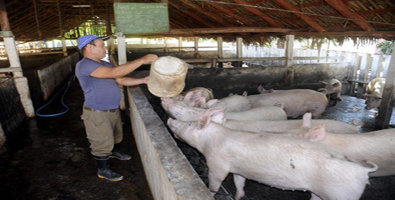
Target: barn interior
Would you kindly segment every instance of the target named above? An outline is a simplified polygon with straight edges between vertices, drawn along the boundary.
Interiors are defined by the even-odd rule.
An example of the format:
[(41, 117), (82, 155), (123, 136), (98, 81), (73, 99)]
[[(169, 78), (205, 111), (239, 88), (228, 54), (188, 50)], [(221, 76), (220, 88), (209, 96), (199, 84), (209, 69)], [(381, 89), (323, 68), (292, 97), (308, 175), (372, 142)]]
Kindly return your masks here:
[[(213, 197), (208, 189), (208, 169), (204, 156), (186, 143), (176, 139), (166, 125), (168, 117), (160, 104), (160, 98), (151, 94), (145, 85), (123, 88), (124, 97), (120, 105), (123, 115), (125, 137), (122, 148), (133, 155), (132, 161), (125, 162), (113, 161), (112, 166), (126, 176), (126, 180), (115, 184), (96, 178), (94, 162), (90, 155), (88, 143), (80, 116), (82, 112), (83, 94), (78, 82), (73, 78), (75, 65), (83, 56), (75, 47), (77, 37), (89, 34), (113, 36), (107, 41), (109, 61), (114, 65), (120, 65), (151, 53), (161, 56), (171, 56), (179, 58), (189, 64), (185, 84), (185, 91), (195, 87), (204, 87), (213, 89), (215, 98), (224, 98), (230, 93), (242, 94), (245, 90), (249, 95), (258, 94), (257, 88), (261, 85), (266, 89), (284, 90), (293, 89), (309, 89), (316, 90), (322, 87), (320, 81), (338, 79), (342, 84), (342, 101), (335, 104), (332, 100), (321, 118), (341, 121), (356, 126), (361, 133), (390, 128), (395, 122), (393, 117), (395, 74), (395, 63), (394, 54), (366, 54), (343, 51), (328, 51), (321, 46), (329, 40), (340, 44), (350, 39), (358, 43), (376, 42), (381, 39), (393, 41), (395, 37), (395, 3), (389, 0), (269, 0), (265, 1), (251, 0), (138, 0), (134, 1), (122, 0), (31, 0), (0, 0), (2, 59), (0, 62), (0, 170), (0, 195), (8, 199), (228, 199), (235, 199), (235, 188), (232, 175), (228, 175), (218, 192)], [(248, 179), (245, 187), (246, 195), (243, 199), (310, 199), (310, 192), (281, 190)], [(132, 18), (121, 16), (119, 6), (128, 3), (144, 3), (155, 7), (149, 7), (148, 14), (169, 21), (158, 25), (154, 19), (150, 18), (155, 27), (139, 23), (134, 31), (127, 28)], [(394, 199), (394, 176), (370, 177), (361, 199)], [(380, 77), (386, 78), (380, 109), (366, 110), (363, 94), (369, 81)], [(36, 111), (52, 100), (56, 99), (41, 113), (50, 114), (63, 112), (65, 108), (60, 106), (62, 98), (70, 110), (62, 116), (40, 117)], [(144, 65), (128, 76), (143, 77), (150, 73), (150, 65)], [(295, 40), (311, 40), (310, 48), (304, 50), (294, 49)], [(128, 43), (127, 38), (141, 38), (141, 44)], [(202, 41), (210, 39), (215, 42), (214, 46), (202, 46)], [(225, 43), (234, 45), (234, 50), (225, 49)], [(68, 91), (64, 96), (57, 95), (67, 87)], [(191, 42), (193, 46), (182, 46), (186, 41)], [(276, 43), (276, 48), (262, 46)], [(139, 26), (152, 28), (145, 32)], [(128, 7), (132, 12), (128, 15), (133, 16), (136, 11)], [(163, 42), (151, 44), (152, 39)], [(178, 44), (172, 44), (169, 40), (177, 40)], [(224, 67), (230, 62), (232, 68)], [(165, 27), (165, 31), (156, 29)]]

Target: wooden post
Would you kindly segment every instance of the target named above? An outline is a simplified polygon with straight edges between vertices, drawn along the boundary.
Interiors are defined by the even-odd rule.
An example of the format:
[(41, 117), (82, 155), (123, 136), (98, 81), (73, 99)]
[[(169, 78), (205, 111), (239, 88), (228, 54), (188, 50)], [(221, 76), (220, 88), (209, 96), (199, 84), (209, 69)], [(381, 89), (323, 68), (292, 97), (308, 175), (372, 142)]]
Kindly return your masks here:
[(218, 58), (223, 58), (223, 39), (222, 37), (218, 37), (217, 39), (218, 51)]
[[(127, 60), (126, 42), (126, 39), (123, 33), (117, 33), (118, 51), (118, 64), (121, 65), (126, 64)], [(123, 90), (123, 86), (119, 86), (119, 87), (121, 91), (121, 96), (120, 109), (125, 110), (126, 108), (125, 99)]]
[(3, 34), (7, 33), (9, 35), (4, 35), (4, 42), (6, 47), (8, 59), (10, 63), (10, 67), (18, 70), (16, 72), (12, 72), (14, 77), (14, 82), (20, 97), (21, 102), (27, 117), (34, 117), (35, 115), (34, 108), (32, 103), (30, 94), (29, 87), (26, 77), (23, 76), (22, 68), (12, 32), (11, 31), (7, 13), (5, 4), (4, 0), (0, 0), (0, 23)]
[(351, 82), (352, 86), (351, 84), (350, 91), (350, 96), (356, 96), (356, 92), (355, 91), (358, 86), (358, 84), (359, 83), (355, 82), (359, 80), (359, 77), (357, 77), (357, 73), (360, 68), (362, 57), (363, 56), (356, 55), (356, 56), (353, 68), (351, 79), (354, 82)]
[(196, 37), (194, 37), (194, 46), (195, 52), (198, 52), (198, 38)]
[(178, 51), (181, 52), (182, 44), (182, 37), (179, 37), (178, 40), (178, 47), (179, 47)]
[[(236, 48), (237, 46), (236, 52), (237, 50), (236, 57), (238, 58), (242, 58), (243, 56), (243, 51), (242, 47), (244, 46), (242, 46), (243, 38), (239, 37), (237, 37), (236, 40)], [(241, 67), (242, 63), (241, 65), (242, 61), (238, 61), (240, 62), (236, 62), (235, 67)]]
[[(110, 5), (107, 1), (106, 6), (106, 35), (109, 36), (113, 35), (112, 34), (111, 24), (110, 11)], [(111, 38), (107, 41), (108, 47), (109, 56), (111, 56), (112, 55), (114, 51), (112, 50), (114, 50), (113, 39), (114, 38), (110, 37)]]
[(290, 67), (294, 65), (294, 35), (286, 35), (286, 50), (285, 48), (286, 64), (285, 62), (286, 67)]
[(366, 63), (364, 72), (363, 77), (363, 82), (368, 82), (371, 77), (370, 78), (372, 65), (373, 60), (373, 56), (372, 58), (371, 54), (367, 54)]
[(378, 65), (377, 71), (376, 74), (376, 78), (380, 78), (381, 77), (381, 73), (383, 73), (384, 69), (384, 63), (385, 59), (383, 55), (381, 55), (378, 62), (379, 62)]
[[(390, 63), (386, 77), (386, 81), (384, 87), (384, 89), (378, 115), (376, 119), (376, 128), (381, 129), (390, 127), (389, 126), (389, 124), (391, 117), (394, 105), (395, 85), (395, 51), (392, 52)], [(394, 46), (395, 48), (395, 43)]]
[(61, 6), (60, 1), (61, 0), (57, 0), (58, 11), (59, 15), (60, 31), (60, 32), (62, 39), (63, 55), (65, 56), (69, 55), (67, 53), (67, 49), (65, 39), (64, 32), (63, 15)]

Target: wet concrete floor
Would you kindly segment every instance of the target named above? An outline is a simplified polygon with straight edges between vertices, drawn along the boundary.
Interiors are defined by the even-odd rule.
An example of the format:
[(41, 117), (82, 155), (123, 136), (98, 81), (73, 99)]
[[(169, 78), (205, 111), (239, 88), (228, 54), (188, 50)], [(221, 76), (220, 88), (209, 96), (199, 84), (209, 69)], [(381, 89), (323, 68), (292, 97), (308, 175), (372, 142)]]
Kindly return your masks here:
[[(149, 188), (131, 130), (130, 122), (123, 112), (124, 125), (124, 138), (120, 149), (132, 155), (132, 161), (121, 161), (112, 159), (110, 163), (113, 170), (124, 175), (125, 179), (120, 182), (110, 182), (96, 177), (96, 165), (90, 153), (89, 143), (86, 138), (83, 123), (80, 117), (82, 112), (83, 94), (78, 81), (74, 81), (65, 97), (64, 102), (70, 107), (70, 111), (60, 117), (46, 118), (36, 117), (25, 120), (18, 130), (7, 136), (7, 149), (0, 157), (0, 200), (7, 200), (89, 200), (149, 200), (153, 198)], [(63, 109), (55, 108), (49, 108), (42, 113)], [(59, 101), (55, 100), (54, 104), (60, 105)]]

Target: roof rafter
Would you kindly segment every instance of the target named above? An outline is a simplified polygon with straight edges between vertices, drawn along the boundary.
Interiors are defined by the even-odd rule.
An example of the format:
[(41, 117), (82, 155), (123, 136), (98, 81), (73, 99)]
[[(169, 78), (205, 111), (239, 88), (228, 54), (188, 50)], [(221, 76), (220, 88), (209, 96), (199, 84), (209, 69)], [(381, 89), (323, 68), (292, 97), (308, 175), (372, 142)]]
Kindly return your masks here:
[(182, 12), (198, 21), (207, 26), (212, 28), (215, 27), (217, 27), (210, 23), (207, 23), (207, 22), (196, 15), (192, 13), (188, 13), (184, 11), (183, 10), (180, 6), (175, 3), (171, 2), (169, 2), (169, 4), (177, 9)]
[(223, 12), (230, 16), (231, 16), (238, 20), (244, 24), (250, 26), (255, 26), (251, 23), (250, 23), (242, 17), (240, 17), (232, 12), (215, 3), (214, 3), (210, 4), (210, 5)]
[[(326, 30), (323, 27), (307, 15), (294, 13), (294, 14), (300, 18), (306, 23), (312, 27), (314, 29), (320, 32), (324, 32)], [(301, 12), (300, 11), (300, 10), (292, 5), (291, 5), (284, 0), (275, 0), (276, 2), (285, 8), (291, 11)]]
[(197, 10), (195, 11), (199, 11), (198, 12), (203, 14), (224, 26), (230, 26), (228, 27), (234, 26), (233, 24), (226, 22), (220, 18), (216, 16), (215, 15), (210, 13), (203, 10), (198, 6), (196, 6), (196, 5), (185, 0), (178, 0), (188, 6), (193, 8)]
[[(267, 22), (273, 26), (278, 28), (282, 28), (283, 26), (283, 25), (269, 16), (258, 9), (252, 7), (246, 6), (244, 6), (244, 8), (251, 12), (260, 17)], [(245, 1), (241, 0), (233, 0), (235, 3), (247, 5), (253, 5)]]
[(344, 16), (348, 18), (360, 27), (365, 31), (372, 31), (374, 30), (366, 21), (363, 17), (356, 13), (354, 13), (350, 11), (350, 7), (348, 6), (340, 0), (325, 0), (326, 4), (327, 3), (339, 12)]

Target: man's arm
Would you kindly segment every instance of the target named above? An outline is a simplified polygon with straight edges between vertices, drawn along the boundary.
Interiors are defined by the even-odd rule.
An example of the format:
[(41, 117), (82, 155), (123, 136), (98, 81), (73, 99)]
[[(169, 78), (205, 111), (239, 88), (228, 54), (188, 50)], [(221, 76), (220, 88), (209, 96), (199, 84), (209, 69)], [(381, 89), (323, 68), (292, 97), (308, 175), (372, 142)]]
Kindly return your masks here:
[(138, 78), (124, 77), (115, 79), (115, 80), (117, 83), (117, 84), (125, 86), (134, 86), (142, 84), (147, 84), (147, 82), (149, 78), (149, 76), (148, 76), (144, 78)]
[(157, 55), (152, 54), (148, 54), (148, 55), (125, 64), (110, 68), (110, 67), (101, 66), (92, 72), (90, 75), (97, 78), (115, 78), (115, 79), (124, 77), (126, 75), (132, 72), (139, 67), (144, 64), (148, 64), (158, 59)]

